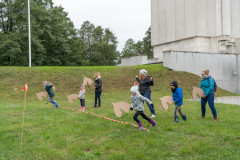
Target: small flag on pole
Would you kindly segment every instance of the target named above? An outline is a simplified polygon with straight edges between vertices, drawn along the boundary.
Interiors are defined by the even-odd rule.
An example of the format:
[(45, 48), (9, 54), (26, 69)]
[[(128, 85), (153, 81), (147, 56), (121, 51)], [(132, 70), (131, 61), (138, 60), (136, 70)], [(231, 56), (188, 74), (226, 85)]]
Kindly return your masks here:
[(27, 82), (23, 88), (23, 91), (28, 91), (28, 89)]

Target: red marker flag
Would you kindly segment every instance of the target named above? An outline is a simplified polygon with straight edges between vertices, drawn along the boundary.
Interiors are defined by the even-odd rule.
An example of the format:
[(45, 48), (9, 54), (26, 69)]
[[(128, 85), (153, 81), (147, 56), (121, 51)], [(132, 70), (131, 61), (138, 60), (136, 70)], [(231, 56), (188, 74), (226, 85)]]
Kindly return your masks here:
[(23, 88), (23, 91), (28, 91), (28, 89), (27, 82)]

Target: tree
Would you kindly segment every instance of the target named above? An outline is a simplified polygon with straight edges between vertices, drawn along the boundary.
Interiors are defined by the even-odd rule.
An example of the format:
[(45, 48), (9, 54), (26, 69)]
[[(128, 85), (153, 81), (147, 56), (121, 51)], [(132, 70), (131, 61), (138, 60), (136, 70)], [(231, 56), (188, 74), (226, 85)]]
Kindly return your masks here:
[[(66, 13), (62, 7), (54, 7), (52, 0), (31, 0), (31, 21), (32, 43), (32, 66), (45, 65), (80, 65), (82, 64), (80, 60), (75, 58), (79, 58), (81, 53), (76, 51), (77, 46), (73, 45), (79, 45), (80, 43), (77, 44), (76, 39), (76, 30), (73, 24), (68, 17), (68, 13)], [(0, 47), (0, 65), (19, 65), (28, 66), (28, 25), (27, 4), (27, 0), (5, 0), (0, 3), (0, 33), (1, 41), (4, 42)], [(11, 50), (6, 50), (11, 47)]]
[(105, 29), (100, 26), (94, 27), (96, 26), (88, 21), (85, 21), (82, 25), (79, 31), (79, 39), (82, 44), (83, 44), (84, 48), (83, 54), (83, 58), (87, 60), (87, 65), (92, 65), (90, 66), (97, 65), (101, 65), (99, 66), (106, 65), (115, 65), (116, 63), (117, 58), (118, 54), (117, 49), (117, 37), (113, 34), (111, 30), (107, 28)]
[(151, 45), (151, 27), (149, 27), (145, 34), (145, 36), (142, 41), (139, 41), (135, 43), (136, 42), (132, 39), (131, 38), (127, 40), (123, 49), (121, 53), (121, 57), (127, 57), (139, 55), (144, 55), (142, 54), (148, 55), (148, 58), (152, 58), (153, 56), (153, 47)]
[(127, 40), (121, 53), (121, 57), (127, 57), (139, 55), (138, 54), (136, 47), (135, 42), (134, 40), (130, 38), (130, 39)]
[[(84, 22), (80, 30), (75, 29), (73, 24), (68, 17), (68, 15), (61, 6), (54, 7), (52, 0), (31, 0), (31, 21), (32, 55), (32, 66), (46, 65), (50, 66), (85, 65), (115, 65), (119, 54), (117, 50), (117, 38), (110, 29), (99, 26), (96, 27), (88, 21)], [(0, 3), (0, 38), (1, 42), (0, 47), (0, 65), (13, 65), (28, 66), (28, 4), (27, 0), (2, 0)]]
[(148, 58), (152, 58), (153, 56), (153, 47), (151, 45), (151, 25), (146, 32), (145, 35), (145, 37), (143, 39), (142, 44), (143, 42), (143, 47), (142, 54), (144, 54), (148, 55)]

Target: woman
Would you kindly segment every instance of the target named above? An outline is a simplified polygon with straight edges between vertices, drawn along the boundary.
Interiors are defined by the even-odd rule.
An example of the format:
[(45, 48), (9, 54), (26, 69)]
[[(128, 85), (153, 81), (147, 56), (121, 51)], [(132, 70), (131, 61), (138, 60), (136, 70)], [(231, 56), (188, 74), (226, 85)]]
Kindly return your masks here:
[(100, 99), (102, 91), (102, 80), (99, 72), (97, 72), (94, 74), (95, 84), (94, 88), (95, 90), (95, 103), (94, 107), (96, 107), (97, 105), (97, 101), (98, 99), (98, 107), (102, 106), (101, 105), (101, 99)]
[[(139, 91), (142, 96), (148, 98), (151, 102), (151, 90), (150, 86), (153, 86), (154, 82), (153, 84), (153, 78), (147, 75), (147, 71), (144, 69), (142, 70), (140, 70), (139, 74), (140, 78), (139, 79), (137, 74), (136, 77), (136, 78), (139, 84)], [(152, 114), (151, 118), (152, 118), (156, 117), (155, 112), (154, 106), (153, 108), (148, 102), (147, 104)]]
[(215, 122), (217, 119), (217, 112), (214, 106), (214, 81), (212, 77), (207, 74), (209, 74), (209, 70), (206, 70), (201, 72), (203, 73), (201, 74), (203, 78), (202, 78), (201, 82), (200, 87), (204, 92), (204, 94), (201, 98), (201, 103), (202, 119), (206, 118), (205, 117), (206, 109), (206, 103), (208, 102), (209, 105), (213, 115), (214, 119)]

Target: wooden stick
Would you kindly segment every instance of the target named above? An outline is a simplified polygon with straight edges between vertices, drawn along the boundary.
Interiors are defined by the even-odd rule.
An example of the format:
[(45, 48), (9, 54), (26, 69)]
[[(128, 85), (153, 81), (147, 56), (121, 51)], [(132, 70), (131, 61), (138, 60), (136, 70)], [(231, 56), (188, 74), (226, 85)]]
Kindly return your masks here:
[(28, 91), (25, 91), (25, 98), (24, 103), (23, 116), (22, 130), (21, 137), (21, 142), (20, 153), (22, 150), (22, 142), (23, 134), (24, 120), (24, 116), (26, 103), (26, 92)]

